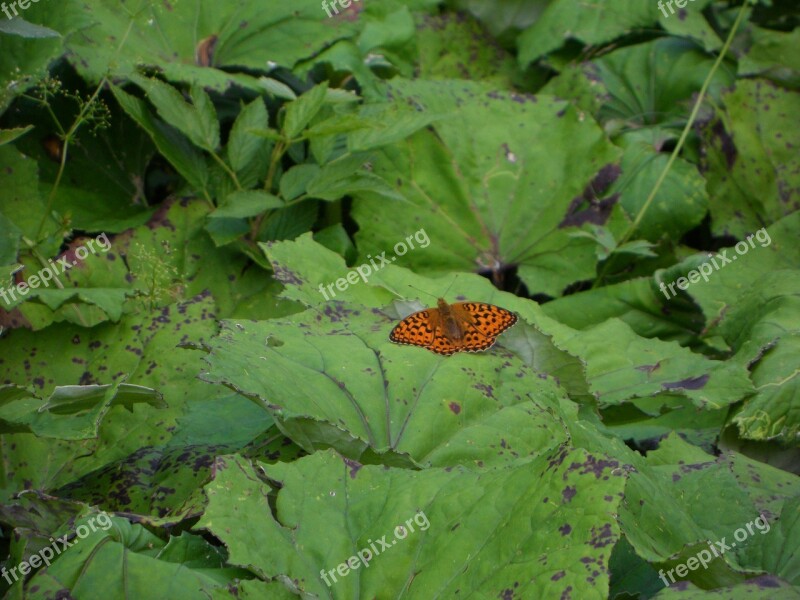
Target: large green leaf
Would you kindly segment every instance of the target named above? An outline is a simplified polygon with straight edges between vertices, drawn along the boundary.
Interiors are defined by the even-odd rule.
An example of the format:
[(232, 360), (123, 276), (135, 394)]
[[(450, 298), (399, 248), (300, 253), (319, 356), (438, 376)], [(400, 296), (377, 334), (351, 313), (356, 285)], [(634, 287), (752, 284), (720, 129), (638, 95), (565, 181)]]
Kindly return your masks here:
[(418, 25), (417, 40), (419, 51), (419, 77), (427, 79), (467, 79), (475, 81), (485, 80), (494, 82), (500, 87), (510, 87), (510, 81), (514, 73), (514, 60), (482, 28), (477, 22), (459, 15), (447, 14), (423, 17)]
[[(539, 325), (545, 333), (551, 335), (557, 346), (578, 357), (586, 364), (586, 375), (591, 389), (601, 404), (609, 405), (622, 403), (633, 398), (674, 394), (679, 394), (689, 398), (698, 406), (716, 409), (732, 404), (753, 390), (745, 365), (708, 359), (672, 342), (641, 338), (622, 322), (615, 319), (609, 319), (601, 324), (579, 332), (555, 323)], [(614, 340), (615, 352), (609, 353), (608, 340)]]
[[(230, 563), (250, 566), (265, 577), (279, 577), (292, 589), (325, 598), (379, 597), (384, 598), (452, 598), (465, 591), (489, 598), (507, 591), (521, 597), (556, 597), (568, 590), (583, 597), (605, 597), (608, 588), (607, 561), (619, 533), (614, 517), (625, 481), (625, 472), (616, 461), (565, 446), (541, 457), (478, 474), (462, 468), (413, 471), (360, 464), (325, 451), (289, 464), (261, 465), (269, 478), (281, 482), (274, 516), (266, 495), (269, 491), (254, 468), (235, 455), (217, 460), (215, 480), (205, 488), (211, 504), (198, 525), (220, 538), (230, 550)], [(354, 572), (337, 571), (338, 566), (363, 549), (378, 551), (350, 561)]]
[(800, 196), (800, 159), (796, 150), (797, 141), (800, 137), (800, 126), (794, 117), (800, 110), (798, 94), (785, 91), (771, 83), (763, 80), (740, 80), (732, 91), (724, 96), (724, 109), (705, 127), (707, 183), (711, 204), (712, 228), (715, 233), (742, 237), (796, 210)]
[[(759, 570), (746, 555), (769, 538), (772, 524), (758, 513), (745, 489), (749, 482), (737, 480), (729, 469), (727, 461), (705, 454), (673, 434), (657, 451), (647, 454), (647, 466), (639, 466), (626, 487), (625, 500), (620, 515), (622, 530), (639, 555), (657, 565), (667, 581), (688, 580), (707, 589), (743, 581), (751, 569)], [(697, 568), (697, 557), (693, 569), (675, 573), (674, 568), (697, 556), (704, 551), (705, 568)], [(727, 539), (729, 553), (720, 545), (721, 553), (716, 554), (709, 551), (709, 543), (719, 541), (724, 544)], [(721, 514), (718, 508), (719, 499), (724, 499), (725, 511)], [(779, 497), (785, 497), (791, 490), (779, 491)], [(747, 531), (748, 522), (753, 533)]]
[[(542, 91), (572, 99), (594, 114), (613, 131), (658, 124), (673, 127), (681, 127), (688, 113), (688, 107), (705, 80), (714, 61), (689, 41), (673, 38), (662, 38), (645, 43), (628, 46), (594, 60), (571, 66), (545, 86)], [(723, 67), (715, 73), (708, 92), (716, 99), (725, 87), (732, 83), (734, 74)]]
[(79, 3), (67, 0), (54, 3), (29, 4), (28, 9), (24, 11), (24, 20), (28, 26), (45, 26), (48, 30), (57, 32), (58, 37), (32, 37), (6, 34), (7, 28), (14, 28), (19, 33), (24, 29), (29, 29), (18, 18), (10, 22), (4, 14), (1, 18), (6, 28), (0, 32), (3, 50), (0, 54), (0, 113), (4, 112), (15, 97), (26, 92), (47, 76), (50, 63), (62, 55), (64, 48), (64, 40), (77, 29), (87, 24), (85, 15), (80, 14), (75, 5)]
[(153, 4), (146, 0), (136, 0), (121, 7), (113, 0), (101, 0), (90, 5), (81, 6), (92, 26), (83, 29), (69, 40), (70, 58), (78, 71), (88, 80), (98, 80), (110, 71), (115, 78), (131, 76), (140, 65), (157, 65), (168, 78), (213, 87), (221, 91), (235, 84), (257, 89), (256, 80), (249, 76), (227, 72), (222, 69), (253, 69), (266, 70), (274, 66), (292, 67), (296, 62), (319, 51), (334, 40), (352, 35), (357, 29), (356, 24), (341, 20), (327, 20), (318, 0), (301, 0), (297, 2), (271, 4), (268, 11), (256, 3), (243, 0), (222, 3), (209, 0), (171, 5)]
[[(799, 351), (797, 321), (799, 313), (800, 273), (797, 268), (799, 256), (797, 243), (800, 215), (796, 212), (767, 229), (760, 229), (732, 247), (722, 249), (714, 255), (696, 255), (657, 276), (663, 285), (678, 281), (677, 276), (689, 277), (697, 280), (687, 285), (686, 292), (699, 304), (711, 326), (705, 335), (709, 338), (721, 337), (734, 354), (730, 363), (749, 369), (754, 386), (753, 394), (733, 418), (743, 436), (752, 439), (779, 439), (786, 443), (796, 444), (800, 423), (797, 399), (798, 395), (797, 364)], [(694, 272), (704, 273), (703, 279), (690, 276)]]
[(796, 53), (791, 50), (800, 44), (800, 29), (796, 28), (792, 31), (777, 31), (761, 28), (751, 24), (748, 28), (749, 40), (749, 46), (746, 53), (739, 62), (739, 75), (757, 75), (783, 83), (796, 90), (800, 85), (800, 63)]
[(140, 386), (121, 383), (117, 385), (64, 386), (56, 387), (51, 396), (42, 404), (41, 400), (17, 386), (0, 386), (0, 424), (0, 432), (7, 433), (26, 431), (41, 437), (50, 437), (69, 440), (79, 440), (97, 437), (101, 420), (112, 406), (119, 405), (126, 406), (130, 411), (134, 404), (143, 402), (161, 408), (165, 407), (158, 393), (154, 390)]
[(25, 330), (15, 330), (4, 343), (13, 343), (16, 350), (13, 356), (3, 355), (0, 359), (2, 381), (33, 386), (42, 395), (49, 395), (57, 385), (108, 384), (127, 376), (127, 383), (157, 389), (169, 408), (158, 409), (143, 405), (134, 406), (133, 413), (120, 406), (111, 408), (104, 416), (97, 440), (70, 443), (46, 444), (34, 435), (26, 433), (4, 434), (2, 438), (5, 471), (19, 474), (5, 482), (4, 494), (16, 492), (20, 486), (46, 489), (63, 485), (82, 475), (148, 446), (160, 446), (168, 441), (190, 398), (199, 397), (225, 397), (229, 394), (223, 389), (213, 390), (195, 378), (200, 369), (197, 353), (176, 348), (182, 341), (200, 343), (214, 331), (216, 325), (208, 318), (213, 307), (208, 300), (198, 298), (191, 302), (161, 309), (152, 314), (126, 317), (117, 324), (108, 324), (88, 330), (81, 327), (61, 324), (51, 326), (45, 338)]
[[(335, 303), (321, 311), (310, 310), (290, 318), (256, 323), (223, 322), (223, 330), (211, 346), (210, 369), (203, 379), (232, 386), (271, 412), (284, 432), (308, 452), (332, 446), (349, 457), (364, 460), (361, 454), (393, 454), (387, 460), (433, 465), (468, 464), (502, 465), (520, 456), (536, 455), (566, 437), (564, 426), (558, 417), (558, 400), (563, 394), (551, 379), (539, 377), (519, 361), (503, 354), (463, 355), (450, 358), (438, 356), (426, 350), (393, 345), (387, 338), (393, 322), (385, 312), (359, 305)], [(508, 446), (513, 452), (501, 450)]]
[(541, 56), (559, 48), (571, 38), (592, 45), (606, 43), (632, 30), (651, 26), (656, 22), (659, 12), (655, 2), (641, 2), (637, 0), (619, 0), (611, 4), (598, 3), (586, 5), (580, 0), (553, 0), (535, 22), (520, 35), (518, 42), (520, 64), (524, 67)]
[[(165, 542), (140, 525), (131, 525), (128, 521), (107, 515), (82, 518), (73, 525), (79, 533), (63, 553), (58, 554), (52, 564), (39, 571), (25, 583), (25, 597), (33, 599), (51, 598), (68, 590), (71, 596), (95, 597), (100, 589), (105, 596), (117, 598), (172, 597), (184, 595), (187, 590), (195, 590), (207, 596), (237, 579), (249, 576), (245, 570), (226, 566), (226, 554), (198, 536), (183, 534)], [(82, 531), (89, 531), (88, 535), (79, 536)]]
[[(432, 246), (424, 252), (414, 250), (401, 258), (403, 265), (430, 271), (450, 269), (493, 272), (497, 276), (512, 265), (519, 265), (519, 275), (531, 291), (559, 296), (568, 284), (593, 276), (595, 263), (589, 242), (570, 236), (571, 226), (591, 218), (577, 210), (594, 176), (598, 176), (593, 188), (601, 190), (608, 186), (613, 169), (601, 169), (616, 160), (619, 152), (610, 145), (596, 125), (563, 103), (546, 96), (537, 97), (509, 94), (475, 83), (395, 81), (390, 94), (400, 102), (412, 104), (424, 112), (446, 113), (450, 106), (458, 105), (459, 111), (434, 124), (435, 133), (417, 133), (404, 144), (385, 148), (374, 162), (374, 172), (395, 185), (406, 201), (390, 203), (374, 201), (366, 193), (355, 205), (354, 214), (361, 228), (358, 235), (362, 258), (384, 252), (391, 255), (393, 247), (424, 225)], [(492, 112), (492, 127), (483, 126), (487, 107)], [(568, 147), (559, 142), (565, 138), (575, 141)]]

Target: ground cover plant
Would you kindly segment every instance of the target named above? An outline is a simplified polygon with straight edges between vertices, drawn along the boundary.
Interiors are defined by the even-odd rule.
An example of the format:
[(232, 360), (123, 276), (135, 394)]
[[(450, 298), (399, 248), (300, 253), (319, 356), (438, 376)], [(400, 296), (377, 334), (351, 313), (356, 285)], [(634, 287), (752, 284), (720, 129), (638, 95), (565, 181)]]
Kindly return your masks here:
[(104, 598), (501, 598), (796, 598), (800, 596), (800, 153), (800, 13), (790, 0), (521, 0), (133, 1), (19, 0), (0, 6), (0, 505), (1, 589), (7, 599)]

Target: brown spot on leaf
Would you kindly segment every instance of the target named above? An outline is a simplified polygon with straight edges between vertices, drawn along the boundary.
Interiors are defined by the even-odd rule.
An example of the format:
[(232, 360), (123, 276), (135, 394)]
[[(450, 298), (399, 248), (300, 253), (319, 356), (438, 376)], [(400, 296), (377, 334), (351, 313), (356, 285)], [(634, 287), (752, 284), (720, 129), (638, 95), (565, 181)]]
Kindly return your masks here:
[(679, 389), (695, 390), (702, 389), (710, 377), (707, 373), (698, 377), (688, 378), (675, 382), (662, 383), (662, 389), (668, 390)]
[(346, 458), (342, 459), (349, 468), (350, 466), (350, 475), (351, 479), (355, 479), (358, 472), (362, 467), (363, 465), (357, 461)]
[(605, 224), (609, 217), (614, 206), (619, 198), (618, 192), (601, 200), (606, 191), (619, 176), (621, 172), (619, 165), (610, 164), (603, 167), (585, 189), (582, 194), (572, 200), (564, 218), (559, 225), (560, 228), (571, 226), (579, 226), (587, 222), (599, 225)]

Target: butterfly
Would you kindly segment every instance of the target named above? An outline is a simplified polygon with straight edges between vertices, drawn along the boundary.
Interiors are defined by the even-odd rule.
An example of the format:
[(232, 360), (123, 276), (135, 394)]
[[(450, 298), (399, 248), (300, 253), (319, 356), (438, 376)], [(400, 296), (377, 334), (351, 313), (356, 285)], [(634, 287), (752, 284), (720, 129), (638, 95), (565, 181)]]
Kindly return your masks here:
[(420, 346), (438, 354), (451, 355), (458, 351), (477, 352), (485, 350), (494, 345), (498, 336), (517, 322), (518, 318), (516, 314), (508, 310), (491, 304), (472, 302), (463, 302), (448, 304), (444, 299), (438, 298), (437, 308), (429, 308), (407, 316), (396, 325), (391, 332), (389, 338), (393, 343)]

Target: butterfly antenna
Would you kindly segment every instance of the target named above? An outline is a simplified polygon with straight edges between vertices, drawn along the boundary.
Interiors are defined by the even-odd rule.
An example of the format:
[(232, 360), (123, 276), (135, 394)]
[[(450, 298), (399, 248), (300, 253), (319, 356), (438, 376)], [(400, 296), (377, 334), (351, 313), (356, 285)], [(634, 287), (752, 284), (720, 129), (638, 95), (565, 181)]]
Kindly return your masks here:
[(458, 278), (460, 274), (456, 274), (456, 275), (448, 286), (448, 287), (442, 295), (443, 298), (446, 298), (448, 293), (450, 289)]
[(430, 293), (410, 284), (407, 284), (408, 286), (409, 287), (417, 290), (433, 298), (438, 300), (438, 296), (431, 294)]
[(457, 274), (450, 283), (446, 289), (444, 293), (439, 296), (431, 294), (430, 293), (410, 284), (407, 284), (408, 286), (421, 292), (437, 300), (439, 297), (446, 298), (447, 294), (457, 279), (460, 274)]

